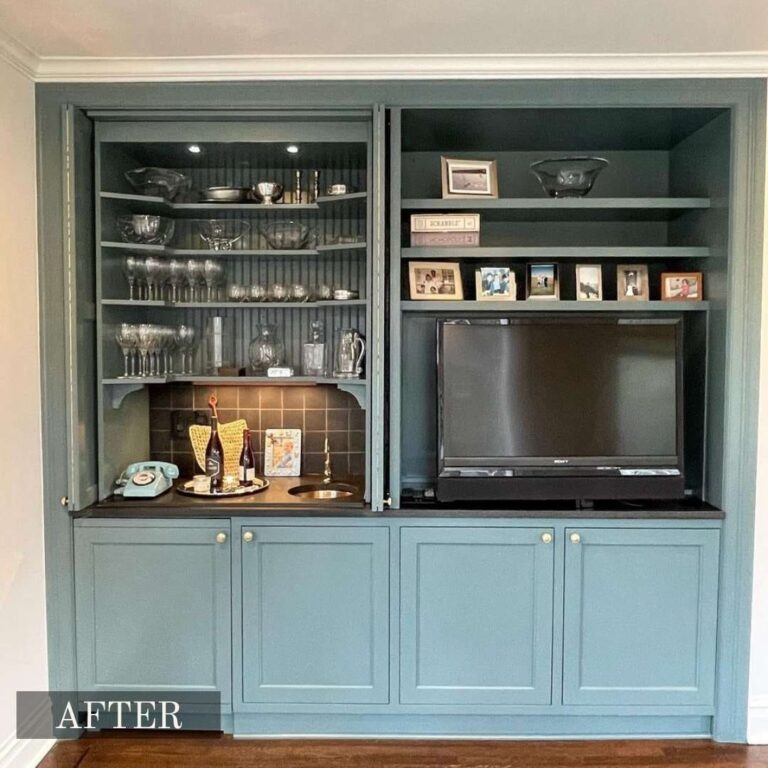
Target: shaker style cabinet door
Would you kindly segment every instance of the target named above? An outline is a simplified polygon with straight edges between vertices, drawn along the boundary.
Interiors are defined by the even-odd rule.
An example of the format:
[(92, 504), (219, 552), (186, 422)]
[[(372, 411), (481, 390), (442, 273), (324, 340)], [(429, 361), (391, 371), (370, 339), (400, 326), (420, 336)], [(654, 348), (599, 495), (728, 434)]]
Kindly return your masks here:
[(389, 698), (389, 530), (383, 527), (289, 526), (263, 527), (243, 525), (239, 527), (241, 554), (241, 626), (235, 630), (241, 633), (242, 704), (289, 703), (387, 703)]
[(551, 528), (424, 528), (404, 528), (401, 533), (401, 703), (489, 705), (550, 704), (551, 697), (554, 548)]
[(91, 527), (75, 527), (75, 548), (78, 682), (81, 690), (188, 689), (221, 691), (222, 702), (231, 702), (231, 570), (229, 521), (158, 525), (145, 520), (138, 525)]
[(714, 697), (719, 535), (718, 530), (668, 529), (583, 529), (566, 531), (563, 704), (578, 705), (712, 705)]

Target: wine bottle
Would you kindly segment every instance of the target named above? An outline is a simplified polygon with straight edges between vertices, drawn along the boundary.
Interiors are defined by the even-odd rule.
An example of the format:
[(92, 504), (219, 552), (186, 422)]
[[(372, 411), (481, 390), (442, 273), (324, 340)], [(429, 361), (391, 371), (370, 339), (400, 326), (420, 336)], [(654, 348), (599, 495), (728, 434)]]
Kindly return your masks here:
[(210, 478), (210, 489), (212, 493), (219, 493), (223, 490), (224, 468), (224, 455), (223, 446), (218, 431), (218, 419), (214, 397), (211, 397), (209, 403), (212, 409), (211, 434), (206, 448), (205, 459), (205, 465), (206, 473)]
[(244, 428), (243, 433), (243, 444), (239, 462), (239, 482), (241, 486), (252, 486), (255, 479), (256, 463), (254, 452), (252, 447), (250, 430)]

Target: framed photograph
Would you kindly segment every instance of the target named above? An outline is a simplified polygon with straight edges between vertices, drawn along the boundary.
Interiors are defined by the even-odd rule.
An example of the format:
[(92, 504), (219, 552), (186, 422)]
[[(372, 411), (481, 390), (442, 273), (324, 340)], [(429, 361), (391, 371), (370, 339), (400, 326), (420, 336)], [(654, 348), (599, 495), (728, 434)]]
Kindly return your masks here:
[(556, 264), (532, 264), (528, 266), (528, 299), (547, 300), (555, 300), (559, 299), (559, 283)]
[(634, 265), (617, 265), (617, 299), (620, 301), (649, 301), (649, 290), (648, 269), (647, 265), (632, 264)]
[(456, 159), (442, 157), (442, 198), (467, 197), (479, 197), (498, 198), (497, 166), (495, 160), (478, 160)]
[(476, 299), (480, 301), (516, 301), (516, 281), (514, 272), (508, 267), (482, 267), (476, 270), (475, 275)]
[(661, 279), (662, 283), (661, 294), (662, 301), (701, 301), (703, 297), (703, 281), (701, 272), (687, 272), (685, 273), (662, 273)]
[(602, 269), (601, 265), (584, 264), (576, 264), (576, 299), (579, 301), (602, 301), (603, 297), (602, 280)]
[(265, 433), (265, 443), (264, 476), (299, 476), (301, 467), (301, 429), (267, 429)]
[(453, 262), (409, 262), (409, 271), (410, 298), (414, 300), (463, 300), (463, 289), (460, 268), (460, 264)]

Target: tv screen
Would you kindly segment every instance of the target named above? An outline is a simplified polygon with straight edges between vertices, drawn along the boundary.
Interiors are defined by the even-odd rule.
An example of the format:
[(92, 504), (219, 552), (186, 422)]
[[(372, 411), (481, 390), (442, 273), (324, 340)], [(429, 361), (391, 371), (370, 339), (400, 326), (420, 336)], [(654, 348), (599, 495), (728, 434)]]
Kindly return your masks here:
[(678, 320), (582, 319), (520, 319), (440, 322), (438, 343), (440, 411), (439, 416), (440, 472), (450, 468), (553, 467), (678, 467), (681, 426), (680, 325)]

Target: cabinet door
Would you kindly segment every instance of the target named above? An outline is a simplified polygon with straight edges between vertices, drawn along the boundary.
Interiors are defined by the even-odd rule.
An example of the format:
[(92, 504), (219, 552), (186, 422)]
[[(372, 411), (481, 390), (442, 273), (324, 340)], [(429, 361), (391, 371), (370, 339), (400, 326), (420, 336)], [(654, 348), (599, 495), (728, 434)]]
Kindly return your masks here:
[(714, 685), (719, 535), (717, 530), (655, 529), (582, 529), (566, 531), (566, 545), (563, 703), (568, 704), (603, 705), (707, 705), (713, 703)]
[(551, 699), (552, 621), (553, 597), (553, 538), (551, 529), (475, 528), (403, 528), (401, 535), (401, 702), (406, 703), (464, 704), (549, 704)]
[[(222, 702), (231, 702), (231, 580), (229, 522), (186, 525), (127, 527), (77, 527), (75, 533), (78, 676), (81, 690), (185, 689), (221, 691)], [(226, 540), (217, 542), (217, 535), (224, 533)]]
[(244, 525), (241, 529), (242, 547), (242, 655), (243, 703), (387, 703), (389, 696), (389, 607), (389, 533), (385, 527), (253, 527)]

